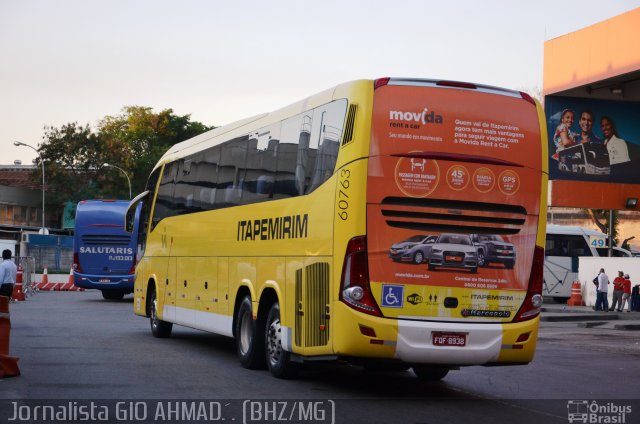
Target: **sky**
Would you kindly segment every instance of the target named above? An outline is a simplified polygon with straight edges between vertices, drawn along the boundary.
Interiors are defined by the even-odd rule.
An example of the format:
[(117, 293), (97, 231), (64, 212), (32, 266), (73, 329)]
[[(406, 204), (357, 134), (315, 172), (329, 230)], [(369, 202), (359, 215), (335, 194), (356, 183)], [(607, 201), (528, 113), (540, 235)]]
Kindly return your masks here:
[(639, 7), (640, 0), (566, 0), (562, 1), (464, 0), (324, 0), (220, 1), (195, 0), (0, 0), (0, 164), (12, 164), (17, 159), (28, 165), (36, 156), (35, 150), (12, 145), (17, 140), (36, 147), (43, 141), (44, 127), (59, 127), (72, 121), (95, 128), (104, 116), (119, 114), (125, 105), (151, 106), (156, 112), (170, 107), (178, 115), (190, 114), (192, 120), (217, 126), (279, 108), (346, 81), (388, 76), (434, 78), (467, 81), (529, 91), (541, 91), (544, 42)]

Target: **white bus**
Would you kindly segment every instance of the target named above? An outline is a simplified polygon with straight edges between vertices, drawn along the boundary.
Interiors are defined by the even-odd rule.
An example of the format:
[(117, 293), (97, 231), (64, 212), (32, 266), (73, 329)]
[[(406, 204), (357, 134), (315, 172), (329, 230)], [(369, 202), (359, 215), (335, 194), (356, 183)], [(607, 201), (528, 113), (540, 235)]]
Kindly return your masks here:
[[(565, 301), (571, 297), (571, 285), (578, 277), (578, 258), (586, 256), (608, 256), (608, 249), (606, 245), (607, 235), (598, 231), (587, 228), (575, 226), (567, 226), (548, 224), (546, 233), (543, 292), (543, 296), (553, 297), (556, 301)], [(632, 256), (631, 252), (615, 246), (612, 249), (612, 257), (628, 257)]]

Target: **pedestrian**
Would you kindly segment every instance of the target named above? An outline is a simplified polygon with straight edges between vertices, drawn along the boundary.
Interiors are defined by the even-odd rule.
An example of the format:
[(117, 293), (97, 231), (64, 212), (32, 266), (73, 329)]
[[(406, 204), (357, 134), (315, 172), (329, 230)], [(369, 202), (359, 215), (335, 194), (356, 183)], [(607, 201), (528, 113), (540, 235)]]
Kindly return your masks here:
[(16, 281), (17, 272), (17, 268), (14, 262), (11, 260), (12, 254), (11, 250), (5, 249), (2, 253), (3, 260), (0, 264), (0, 295), (5, 296), (11, 298), (12, 296), (14, 285)]
[(612, 311), (616, 309), (616, 305), (618, 307), (617, 311), (621, 312), (622, 308), (621, 303), (622, 305), (622, 299), (624, 291), (623, 292), (623, 287), (625, 280), (623, 271), (618, 271), (618, 275), (613, 282), (614, 288), (611, 307), (610, 306), (609, 311)]
[(622, 304), (620, 308), (620, 311), (624, 310), (625, 303), (627, 303), (628, 307), (627, 312), (631, 312), (632, 308), (631, 301), (631, 283), (630, 278), (628, 274), (624, 275), (623, 291)]
[(634, 311), (640, 311), (640, 285), (636, 284), (632, 289), (631, 294), (631, 310)]
[(597, 296), (595, 308), (596, 311), (608, 311), (608, 289), (609, 279), (605, 272), (602, 267), (597, 277), (598, 284), (597, 291)]

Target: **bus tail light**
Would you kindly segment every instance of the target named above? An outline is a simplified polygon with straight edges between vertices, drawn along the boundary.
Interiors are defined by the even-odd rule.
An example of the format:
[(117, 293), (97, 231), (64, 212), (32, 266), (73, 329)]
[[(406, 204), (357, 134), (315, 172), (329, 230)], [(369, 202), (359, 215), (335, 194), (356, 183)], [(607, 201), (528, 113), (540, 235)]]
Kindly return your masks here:
[(544, 248), (535, 245), (534, 256), (529, 281), (529, 283), (526, 297), (514, 321), (515, 322), (525, 321), (534, 318), (539, 315), (541, 311), (542, 301), (543, 275), (544, 261)]
[(82, 272), (82, 269), (80, 265), (79, 258), (79, 253), (75, 252), (73, 255), (73, 262), (72, 267), (74, 272)]
[(528, 93), (522, 92), (520, 92), (521, 97), (525, 100), (536, 106), (536, 103), (532, 96), (531, 97)]
[(389, 77), (385, 77), (383, 78), (379, 78), (374, 81), (374, 90), (381, 87), (386, 85), (389, 83), (390, 79)]
[(383, 316), (371, 291), (369, 279), (368, 262), (368, 255), (366, 247), (366, 236), (359, 236), (351, 239), (347, 246), (342, 273), (340, 293), (340, 300), (349, 306), (354, 309), (372, 315)]
[(444, 87), (461, 88), (466, 89), (470, 89), (475, 90), (479, 88), (476, 84), (457, 81), (446, 81), (442, 80), (444, 81), (437, 81), (436, 85)]
[(135, 260), (134, 263), (132, 265), (130, 271), (129, 269), (129, 274), (132, 275), (136, 274), (135, 273), (136, 265)]

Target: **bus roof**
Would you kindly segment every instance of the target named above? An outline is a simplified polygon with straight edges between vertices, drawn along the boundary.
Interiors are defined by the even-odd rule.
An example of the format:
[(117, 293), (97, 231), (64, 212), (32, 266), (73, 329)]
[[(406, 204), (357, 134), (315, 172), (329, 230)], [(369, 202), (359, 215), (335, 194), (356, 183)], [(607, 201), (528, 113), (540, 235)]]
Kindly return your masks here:
[(571, 226), (552, 224), (547, 224), (546, 234), (556, 234), (579, 235), (594, 235), (601, 236), (606, 235), (599, 231), (584, 227), (575, 226)]
[[(244, 135), (252, 131), (271, 124), (287, 117), (292, 116), (334, 100), (334, 93), (342, 87), (356, 83), (366, 83), (373, 84), (373, 80), (358, 80), (342, 84), (326, 90), (284, 107), (271, 112), (261, 114), (224, 125), (211, 130), (192, 138), (176, 144), (168, 149), (166, 153), (162, 156), (154, 168), (155, 169), (163, 163), (183, 157), (200, 150), (213, 146), (231, 138)], [(221, 135), (225, 135), (224, 139), (220, 139)]]
[(83, 200), (78, 203), (76, 211), (76, 227), (91, 225), (97, 226), (101, 225), (116, 226), (124, 226), (124, 215), (126, 212), (129, 204), (129, 200)]

